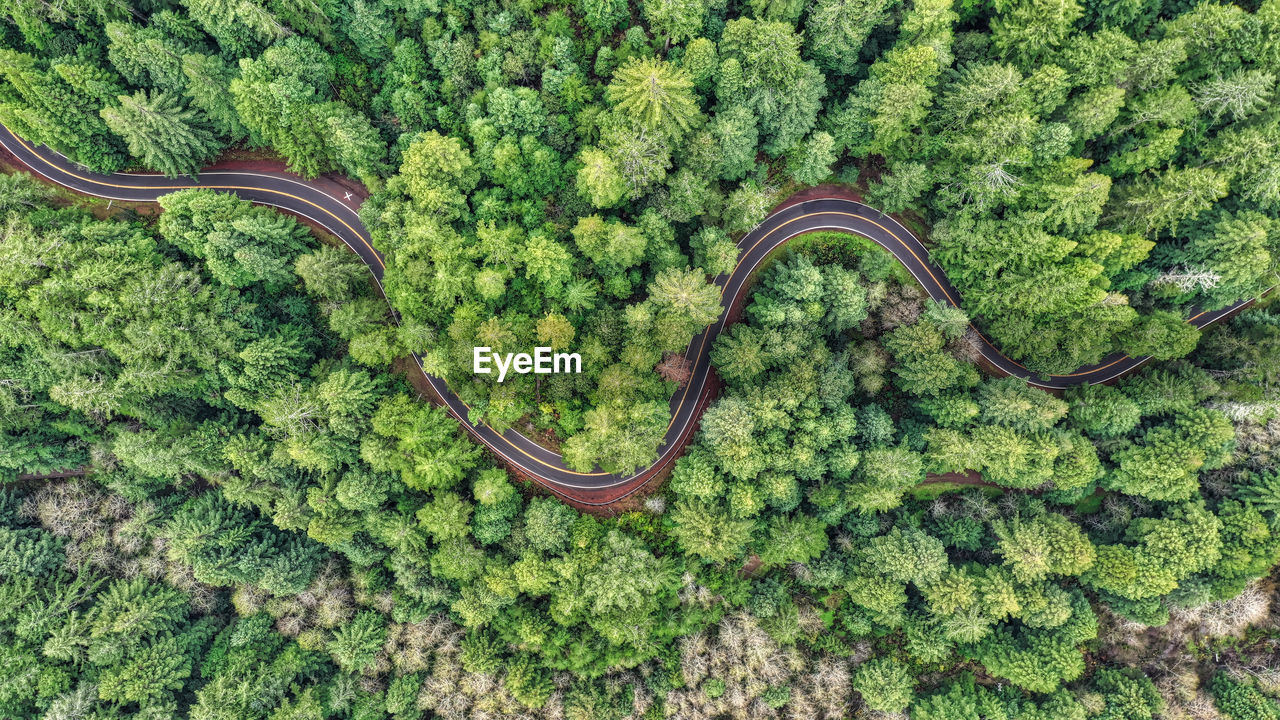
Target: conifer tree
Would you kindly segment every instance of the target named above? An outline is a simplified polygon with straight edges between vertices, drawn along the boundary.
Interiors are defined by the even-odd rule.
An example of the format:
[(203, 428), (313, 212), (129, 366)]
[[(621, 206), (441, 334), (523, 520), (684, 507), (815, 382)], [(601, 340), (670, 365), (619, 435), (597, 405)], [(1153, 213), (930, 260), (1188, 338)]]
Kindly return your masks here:
[(150, 94), (140, 91), (131, 96), (118, 96), (119, 105), (102, 109), (101, 114), (110, 129), (124, 140), (132, 154), (148, 166), (172, 177), (183, 175), (195, 176), (197, 170), (215, 157), (222, 146), (204, 120), (195, 110), (185, 107), (177, 97), (163, 92)]
[(656, 59), (640, 59), (631, 61), (616, 71), (607, 91), (607, 97), (615, 106), (615, 111), (624, 117), (631, 118), (649, 130), (663, 130), (677, 137), (692, 127), (700, 116), (692, 91), (693, 83), (686, 70)]

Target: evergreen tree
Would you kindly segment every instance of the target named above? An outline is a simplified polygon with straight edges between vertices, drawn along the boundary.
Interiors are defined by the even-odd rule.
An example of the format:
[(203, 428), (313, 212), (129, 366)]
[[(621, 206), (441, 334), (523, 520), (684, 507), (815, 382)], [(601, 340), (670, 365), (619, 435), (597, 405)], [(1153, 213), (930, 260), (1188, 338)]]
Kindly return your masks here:
[(687, 71), (659, 60), (649, 59), (634, 59), (616, 71), (606, 93), (617, 114), (631, 119), (649, 130), (661, 130), (677, 137), (690, 129), (701, 118), (692, 91), (692, 81)]
[(183, 175), (195, 176), (198, 169), (216, 157), (222, 146), (212, 132), (194, 110), (184, 107), (176, 97), (161, 92), (149, 95), (141, 91), (131, 96), (119, 96), (119, 106), (103, 108), (101, 113), (109, 128), (124, 140), (132, 154), (148, 166), (172, 177)]

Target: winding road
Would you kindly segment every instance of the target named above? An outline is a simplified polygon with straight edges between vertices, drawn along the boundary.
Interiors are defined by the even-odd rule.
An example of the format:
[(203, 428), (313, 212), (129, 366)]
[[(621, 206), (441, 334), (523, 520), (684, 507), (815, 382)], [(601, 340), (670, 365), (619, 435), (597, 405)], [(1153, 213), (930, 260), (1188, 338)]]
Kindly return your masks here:
[[(739, 241), (740, 259), (733, 271), (714, 280), (721, 289), (721, 318), (693, 339), (686, 356), (691, 361), (691, 378), (671, 399), (671, 418), (656, 463), (631, 475), (575, 471), (565, 466), (560, 456), (511, 429), (501, 434), (485, 424), (476, 425), (468, 419), (469, 408), (442, 380), (423, 372), (421, 357), (414, 356), (420, 370), (453, 416), (477, 439), (521, 473), (567, 499), (582, 505), (607, 505), (631, 494), (674, 460), (692, 432), (712, 386), (709, 350), (728, 322), (729, 311), (741, 295), (753, 270), (775, 249), (798, 235), (825, 229), (865, 236), (894, 254), (934, 300), (960, 307), (960, 296), (920, 241), (896, 220), (864, 204), (841, 198), (822, 198), (803, 201), (775, 211)], [(145, 174), (99, 174), (86, 170), (51, 149), (29, 145), (0, 124), (0, 144), (26, 166), (49, 181), (87, 195), (129, 202), (153, 202), (166, 193), (194, 187), (230, 192), (254, 203), (279, 208), (309, 219), (344, 241), (366, 264), (381, 288), (385, 264), (358, 215), (359, 198), (341, 197), (289, 173), (224, 170), (203, 171), (197, 179)], [(1099, 363), (1062, 375), (1041, 376), (1006, 356), (979, 332), (981, 356), (999, 371), (1043, 388), (1061, 388), (1088, 383), (1101, 383), (1127, 373), (1150, 359), (1116, 353)], [(1216, 311), (1193, 310), (1188, 321), (1198, 327), (1207, 326), (1251, 301), (1244, 301)]]

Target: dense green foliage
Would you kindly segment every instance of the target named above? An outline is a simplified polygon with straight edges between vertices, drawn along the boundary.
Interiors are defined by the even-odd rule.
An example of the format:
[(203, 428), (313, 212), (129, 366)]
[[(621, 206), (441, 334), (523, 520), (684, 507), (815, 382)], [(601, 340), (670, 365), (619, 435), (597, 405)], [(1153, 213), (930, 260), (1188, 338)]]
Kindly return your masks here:
[[(1274, 282), (1280, 205), (1280, 130), (1272, 101), (1280, 68), (1280, 11), (1275, 0), (1250, 3), (1080, 3), (816, 0), (725, 4), (653, 0), (632, 5), (613, 0), (320, 3), (45, 4), (22, 0), (0, 12), (0, 122), (100, 171), (140, 165), (172, 175), (193, 173), (222, 149), (238, 144), (272, 149), (302, 175), (341, 171), (377, 191), (362, 211), (388, 261), (385, 288), (405, 324), (368, 341), (354, 357), (372, 367), (413, 349), (490, 425), (546, 434), (575, 468), (625, 472), (650, 464), (666, 423), (667, 407), (689, 339), (721, 312), (711, 278), (734, 267), (730, 236), (758, 223), (783, 189), (837, 178), (862, 182), (872, 203), (892, 212), (912, 210), (928, 222), (934, 254), (964, 296), (966, 311), (1003, 351), (1037, 371), (1064, 373), (1118, 350), (1172, 360), (1193, 350), (1199, 334), (1180, 320), (1193, 306), (1214, 309), (1257, 294)], [(581, 353), (580, 376), (472, 375), (473, 346), (515, 353), (540, 344)], [(927, 345), (917, 345), (915, 391), (925, 392), (960, 368), (931, 368)], [(1135, 450), (1134, 465), (1158, 460)]]
[[(354, 256), (316, 240), (294, 220), (207, 190), (168, 194), (157, 222), (95, 218), (24, 175), (0, 177), (0, 718), (262, 719), (484, 717), (577, 718), (873, 718), (904, 712), (922, 720), (1151, 720), (1158, 717), (1276, 718), (1275, 621), (1266, 627), (1280, 545), (1280, 425), (1276, 420), (1280, 317), (1268, 301), (1201, 335), (1182, 320), (1191, 307), (1220, 308), (1272, 284), (1280, 229), (1280, 125), (1272, 100), (1280, 67), (1280, 7), (1275, 0), (1236, 4), (825, 0), (809, 2), (439, 2), (17, 3), (0, 10), (0, 123), (95, 170), (139, 168), (189, 175), (228, 147), (272, 150), (303, 176), (341, 171), (374, 191), (362, 213), (387, 261), (385, 288), (398, 324)], [(713, 278), (736, 267), (738, 237), (786, 191), (835, 178), (864, 189), (870, 202), (922, 224), (935, 256), (964, 295), (963, 310), (927, 301), (891, 257), (845, 235), (807, 237), (759, 273), (740, 319), (710, 350), (723, 389), (664, 488), (613, 517), (587, 515), (523, 486), (390, 368), (412, 349), (488, 423), (548, 437), (575, 467), (626, 471), (652, 462), (690, 339), (722, 312)], [(1050, 394), (1015, 380), (987, 377), (976, 362), (975, 326), (1028, 368), (1064, 373), (1119, 349), (1155, 359), (1119, 383)], [(582, 353), (583, 374), (476, 379), (469, 369), (474, 345), (514, 352), (540, 344)]]
[[(1232, 600), (1280, 560), (1280, 521), (1269, 427), (1269, 365), (1257, 358), (1280, 326), (1268, 309), (1245, 314), (1212, 335), (1192, 360), (1158, 366), (1111, 387), (1072, 391), (1063, 400), (1008, 380), (984, 380), (970, 362), (964, 315), (921, 300), (886, 254), (822, 235), (763, 274), (744, 319), (719, 341), (713, 356), (728, 384), (673, 474), (665, 501), (609, 521), (583, 515), (551, 498), (529, 498), (438, 410), (415, 399), (395, 378), (352, 362), (390, 362), (388, 315), (350, 254), (316, 243), (292, 221), (206, 191), (168, 195), (157, 230), (49, 206), (45, 190), (24, 176), (6, 176), (4, 284), (4, 469), (8, 476), (82, 466), (86, 479), (24, 481), (0, 495), (0, 634), (6, 654), (1, 708), (7, 718), (135, 712), (196, 718), (421, 717), (461, 710), (552, 717), (564, 711), (637, 718), (651, 714), (840, 717), (857, 708), (939, 718), (1150, 718), (1175, 697), (1156, 691), (1134, 661), (1088, 674), (1082, 650), (1105, 641), (1100, 622), (1155, 625)], [(1267, 713), (1271, 702), (1258, 686), (1224, 678), (1210, 688), (1224, 713)], [(917, 501), (946, 472), (977, 469), (991, 486)], [(1007, 682), (998, 691), (965, 677), (966, 666)], [(1199, 362), (1225, 369), (1211, 379)]]

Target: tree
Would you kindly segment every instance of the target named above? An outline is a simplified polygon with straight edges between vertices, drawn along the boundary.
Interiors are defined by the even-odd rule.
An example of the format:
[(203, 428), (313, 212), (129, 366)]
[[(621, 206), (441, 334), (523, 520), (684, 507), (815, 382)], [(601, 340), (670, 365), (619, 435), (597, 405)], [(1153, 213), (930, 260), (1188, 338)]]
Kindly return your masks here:
[(216, 436), (224, 429), (216, 427), (216, 423), (210, 422), (186, 435), (151, 431), (129, 432), (118, 430), (110, 447), (120, 461), (140, 476), (165, 478), (175, 482), (185, 475), (195, 474), (210, 478), (225, 472), (226, 466), (215, 444), (210, 442), (210, 435)]
[(888, 534), (872, 538), (859, 552), (863, 564), (888, 578), (901, 583), (909, 582), (921, 586), (938, 580), (949, 565), (944, 545), (936, 538), (920, 530), (905, 530), (895, 526)]
[(465, 537), (470, 531), (469, 522), (473, 506), (454, 492), (436, 492), (432, 500), (418, 510), (417, 516), (423, 527), (437, 543), (442, 544), (450, 540)]
[(711, 352), (711, 360), (717, 371), (726, 381), (733, 383), (747, 382), (756, 377), (766, 369), (767, 356), (764, 351), (761, 334), (754, 328), (744, 325), (736, 325), (729, 332), (720, 334)]
[(469, 152), (458, 139), (431, 131), (418, 136), (405, 151), (399, 174), (388, 183), (388, 190), (401, 190), (411, 198), (419, 211), (435, 217), (442, 222), (453, 220), (466, 210), (466, 194), (474, 188), (479, 179)]
[(706, 561), (717, 563), (741, 557), (755, 530), (755, 522), (749, 519), (734, 519), (718, 506), (696, 499), (681, 499), (672, 509), (671, 518), (674, 525), (672, 535), (685, 553), (698, 556)]
[(863, 44), (874, 29), (888, 20), (888, 11), (893, 4), (884, 0), (819, 0), (812, 7), (806, 20), (806, 41), (811, 55), (822, 70), (841, 75), (851, 75), (855, 70)]
[(1179, 313), (1160, 310), (1155, 310), (1148, 314), (1140, 316), (1137, 323), (1119, 337), (1121, 345), (1125, 352), (1134, 357), (1151, 356), (1157, 360), (1168, 360), (1186, 356), (1193, 351), (1200, 338), (1200, 330), (1188, 322)]
[(708, 501), (718, 499), (723, 495), (724, 487), (723, 477), (718, 471), (714, 459), (700, 446), (695, 446), (678, 459), (672, 473), (672, 488), (679, 496), (695, 498)]
[[(315, 686), (304, 688), (293, 700), (285, 698), (271, 716), (271, 720), (318, 720), (324, 717), (325, 711), (325, 705), (317, 695)], [(400, 684), (393, 681), (391, 694)], [(402, 676), (406, 679), (412, 679), (412, 676)], [(392, 701), (388, 700), (389, 706)]]
[(978, 379), (974, 367), (959, 360), (944, 350), (946, 340), (940, 329), (929, 322), (920, 322), (913, 325), (903, 326), (883, 336), (882, 343), (898, 363), (891, 369), (896, 376), (895, 383), (904, 390), (915, 395), (936, 395), (953, 388), (974, 385)]
[(385, 169), (386, 146), (382, 137), (365, 116), (340, 103), (330, 103), (324, 109), (330, 147), (334, 163), (349, 175), (358, 179), (371, 189), (376, 189), (381, 186), (381, 176)]
[(633, 58), (615, 71), (612, 81), (606, 91), (606, 97), (614, 106), (614, 111), (651, 131), (662, 131), (677, 138), (690, 129), (701, 117), (692, 92), (693, 83), (688, 71), (660, 60), (650, 58), (638, 59)]
[(362, 281), (366, 279), (368, 270), (353, 253), (328, 245), (321, 245), (315, 251), (299, 255), (295, 263), (294, 270), (303, 281), (308, 292), (326, 300), (341, 302), (352, 299)]
[(1280, 476), (1274, 473), (1256, 474), (1251, 473), (1237, 487), (1237, 496), (1244, 500), (1249, 501), (1250, 505), (1258, 510), (1275, 514), (1280, 512)]
[(130, 85), (151, 88), (164, 93), (180, 93), (185, 89), (186, 80), (182, 72), (182, 58), (185, 53), (202, 49), (203, 44), (195, 40), (201, 33), (187, 18), (175, 13), (162, 11), (153, 16), (146, 27), (120, 22), (107, 22), (103, 28), (109, 43), (107, 50), (110, 63)]
[(1066, 39), (1073, 25), (1083, 12), (1080, 4), (1074, 0), (1022, 0), (1018, 2), (1002, 3), (997, 16), (991, 20), (992, 42), (998, 50), (1019, 65), (1028, 67), (1055, 49)]
[(904, 664), (888, 657), (879, 657), (865, 662), (856, 669), (853, 676), (853, 687), (861, 694), (864, 704), (873, 710), (889, 713), (902, 711), (910, 705), (914, 697), (915, 680), (910, 674)]
[(858, 409), (858, 438), (862, 443), (873, 446), (884, 446), (893, 442), (897, 434), (897, 429), (892, 418), (884, 408), (876, 404), (870, 404)]
[(1192, 574), (1213, 566), (1220, 559), (1222, 522), (1199, 503), (1170, 504), (1159, 516), (1134, 520), (1126, 533), (1127, 544), (1098, 545), (1096, 563), (1081, 579), (1086, 584), (1129, 600), (1139, 600), (1158, 597), (1174, 590), (1181, 581)]
[(1119, 451), (1111, 458), (1119, 466), (1106, 481), (1109, 486), (1131, 494), (1166, 501), (1189, 499), (1198, 489), (1198, 472), (1204, 464), (1204, 450), (1189, 438), (1167, 425), (1148, 430), (1142, 437), (1142, 443)]
[(554, 296), (559, 294), (562, 288), (570, 279), (572, 255), (563, 244), (554, 240), (547, 235), (538, 234), (531, 237), (525, 247), (525, 266), (528, 277), (540, 283), (548, 295)]
[(209, 654), (214, 660), (202, 664), (202, 675), (209, 680), (195, 694), (190, 716), (202, 720), (230, 720), (234, 718), (260, 718), (285, 697), (291, 685), (304, 682), (307, 668), (317, 657), (272, 630), (272, 617), (266, 613), (257, 613), (238, 619), (218, 633)]
[[(187, 7), (188, 13), (207, 33), (217, 40), (219, 46), (236, 57), (246, 57), (252, 55), (271, 42), (286, 37), (287, 27), (275, 13), (255, 3), (235, 5), (214, 0), (200, 0)], [(323, 15), (317, 18), (313, 16), (316, 29), (328, 27), (327, 19)]]
[(649, 130), (638, 123), (632, 123), (612, 113), (602, 130), (602, 149), (610, 155), (626, 187), (626, 198), (638, 199), (665, 180), (672, 163), (672, 142), (663, 132)]
[(1141, 178), (1123, 191), (1116, 203), (1115, 216), (1122, 228), (1127, 231), (1152, 234), (1165, 230), (1176, 232), (1180, 223), (1197, 217), (1211, 208), (1216, 201), (1228, 194), (1228, 180), (1215, 170), (1207, 168), (1169, 168), (1157, 176)]
[(657, 275), (650, 287), (650, 294), (647, 302), (653, 309), (652, 333), (654, 342), (660, 349), (674, 351), (683, 350), (695, 333), (718, 319), (721, 312), (719, 287), (706, 281), (702, 270), (668, 268)]
[(1217, 213), (1210, 228), (1201, 224), (1193, 230), (1183, 252), (1174, 255), (1180, 266), (1156, 279), (1155, 284), (1175, 287), (1185, 293), (1192, 293), (1205, 299), (1202, 306), (1210, 309), (1224, 307), (1241, 299), (1254, 296), (1264, 289), (1274, 271), (1275, 259), (1269, 239), (1275, 226), (1273, 221), (1260, 213), (1249, 211), (1236, 213)]
[(626, 395), (612, 396), (606, 394), (600, 397), (603, 404), (584, 413), (584, 429), (566, 442), (563, 451), (566, 464), (580, 471), (590, 471), (597, 465), (608, 472), (628, 474), (652, 462), (656, 458), (658, 446), (669, 422), (669, 411), (665, 402), (648, 401), (626, 405)]
[(596, 148), (585, 148), (579, 157), (583, 167), (577, 171), (576, 186), (580, 194), (590, 200), (595, 208), (613, 208), (627, 193), (627, 184), (616, 161), (611, 154)]
[(777, 156), (792, 150), (814, 126), (822, 97), (827, 93), (823, 76), (813, 65), (802, 61), (799, 51), (802, 39), (789, 24), (738, 18), (726, 23), (720, 46), (723, 61), (734, 60), (742, 70), (742, 94), (747, 106), (758, 120), (765, 152)]
[(619, 269), (625, 269), (636, 265), (643, 259), (648, 242), (646, 235), (637, 228), (614, 220), (606, 221), (597, 214), (580, 218), (572, 231), (574, 242), (580, 251), (594, 262)]
[(960, 307), (947, 302), (928, 300), (921, 318), (937, 328), (947, 340), (952, 341), (964, 338), (973, 326), (967, 313)]
[(633, 631), (627, 626), (638, 621), (643, 624), (651, 623), (663, 600), (674, 591), (678, 578), (669, 559), (656, 557), (635, 540), (612, 529), (600, 541), (606, 551), (602, 560), (581, 574), (580, 583), (570, 584), (552, 596), (553, 607), (563, 592), (579, 593), (587, 611), (594, 616), (589, 622), (598, 630), (618, 644)]
[(163, 701), (174, 691), (181, 690), (191, 673), (194, 658), (185, 656), (174, 639), (154, 641), (131, 653), (121, 662), (104, 668), (98, 682), (98, 693), (100, 698), (122, 704), (137, 703), (143, 706)]
[(787, 169), (792, 178), (801, 185), (816, 185), (830, 175), (831, 167), (837, 156), (834, 138), (826, 132), (819, 131), (814, 133), (788, 155)]
[(826, 527), (820, 520), (802, 515), (773, 517), (769, 522), (759, 553), (762, 563), (768, 567), (776, 567), (796, 563), (805, 563), (819, 556), (827, 547)]
[(531, 500), (524, 516), (526, 537), (535, 549), (553, 554), (563, 548), (569, 540), (569, 531), (578, 515), (573, 509), (551, 498), (536, 498)]
[(979, 644), (975, 656), (990, 674), (1009, 679), (1013, 684), (1032, 692), (1047, 693), (1056, 691), (1062, 684), (1078, 678), (1084, 672), (1084, 660), (1075, 645), (1097, 635), (1097, 622), (1086, 602), (1077, 609), (1081, 613), (1087, 613), (1087, 621), (1080, 623), (1085, 630), (1074, 635), (1059, 629), (1014, 631), (1008, 626), (1000, 626)]
[(822, 271), (823, 291), (822, 301), (827, 309), (823, 319), (827, 334), (843, 333), (857, 326), (867, 318), (867, 293), (858, 274), (837, 266), (827, 266)]
[(477, 502), (473, 523), (472, 533), (482, 544), (489, 545), (499, 542), (508, 536), (512, 527), (512, 520), (521, 510), (522, 501), (516, 490), (509, 481), (505, 472), (496, 468), (480, 472), (473, 486), (473, 494)]
[(1274, 720), (1280, 716), (1275, 703), (1264, 695), (1253, 686), (1234, 679), (1227, 672), (1218, 672), (1209, 685), (1216, 707), (1224, 714), (1234, 720)]
[(717, 276), (730, 274), (736, 266), (740, 250), (724, 231), (715, 227), (705, 227), (698, 231), (690, 240), (695, 266), (705, 268), (708, 275)]
[(1050, 429), (1067, 414), (1068, 404), (1044, 391), (1030, 386), (1019, 378), (1010, 377), (983, 383), (976, 393), (980, 408), (980, 419), (983, 423), (1009, 426), (1021, 432), (1036, 432)]
[(924, 720), (973, 720), (981, 717), (980, 713), (989, 715), (1002, 710), (997, 700), (991, 697), (986, 689), (975, 684), (971, 674), (964, 674), (959, 681), (948, 683), (929, 695), (917, 698), (911, 705), (911, 716)]
[(220, 56), (190, 53), (182, 56), (182, 72), (186, 79), (185, 91), (191, 100), (191, 104), (200, 110), (213, 128), (217, 130), (219, 135), (234, 143), (248, 134), (235, 109), (234, 98), (230, 91), (230, 84), (236, 73)]
[(698, 35), (702, 28), (707, 11), (707, 4), (695, 0), (644, 0), (643, 5), (643, 13), (648, 26), (661, 36), (665, 37), (668, 45), (682, 42)]
[(685, 167), (678, 170), (668, 177), (666, 187), (658, 197), (658, 210), (665, 219), (675, 223), (686, 223), (703, 214), (706, 206), (718, 204), (719, 194), (708, 176)]
[(883, 211), (889, 213), (901, 212), (910, 209), (920, 196), (930, 189), (935, 181), (935, 176), (924, 163), (896, 162), (891, 165), (891, 174), (881, 176), (880, 181), (870, 184), (866, 193), (867, 201)]
[(125, 149), (111, 132), (98, 113), (104, 103), (122, 92), (120, 80), (112, 71), (91, 65), (61, 64), (50, 70), (43, 69), (34, 57), (6, 49), (0, 49), (0, 77), (4, 82), (5, 102), (0, 104), (0, 122), (28, 141), (49, 146), (66, 153), (69, 158), (99, 172), (112, 172), (121, 168), (127, 157)]
[(409, 131), (422, 132), (434, 125), (436, 111), (440, 104), (439, 90), (441, 86), (429, 78), (430, 68), (428, 56), (419, 42), (413, 39), (403, 39), (395, 43), (391, 51), (391, 58), (384, 67), (382, 88), (371, 104), (376, 118), (391, 113), (401, 126)]
[(389, 497), (394, 486), (394, 480), (389, 474), (368, 472), (362, 469), (346, 471), (335, 487), (335, 498), (345, 508), (356, 511), (374, 510), (381, 507)]
[[(38, 230), (9, 212), (16, 230), (3, 263), (8, 297), (12, 298), (6, 326), (25, 328), (21, 336), (11, 336), (11, 342), (55, 360), (36, 385), (27, 379), (5, 384), (6, 393), (18, 392), (20, 403), (6, 425), (34, 420), (36, 396), (44, 394), (61, 407), (94, 413), (99, 422), (119, 414), (163, 426), (174, 421), (172, 405), (204, 396), (218, 380), (217, 364), (232, 355), (246, 317), (234, 318), (232, 306), (215, 301), (215, 287), (198, 273), (159, 253), (156, 244), (135, 228), (70, 216), (55, 228), (42, 222)], [(59, 447), (58, 432), (36, 434), (43, 442), (38, 456), (75, 458)], [(34, 460), (28, 448), (18, 453)], [(34, 365), (18, 371), (23, 378)], [(6, 432), (6, 446), (14, 441)]]
[(1087, 140), (1102, 134), (1116, 120), (1125, 101), (1125, 91), (1118, 87), (1105, 87), (1088, 91), (1070, 102), (1065, 111), (1065, 118), (1075, 137)]
[(1052, 575), (1078, 576), (1092, 567), (1095, 556), (1094, 547), (1077, 526), (1065, 517), (1056, 513), (1049, 513), (1028, 519), (1016, 518), (1009, 521), (994, 521), (992, 531), (999, 541), (995, 551), (1005, 558), (1005, 562), (1020, 582), (1036, 582)]
[(514, 195), (524, 198), (538, 198), (547, 196), (559, 190), (562, 181), (559, 155), (554, 150), (540, 142), (532, 135), (525, 134), (520, 136), (508, 135), (501, 138), (493, 148), (493, 168), (489, 174), (492, 180), (511, 191)]
[(30, 174), (22, 173), (13, 173), (0, 178), (0, 212), (22, 211), (36, 207), (51, 197), (50, 187), (37, 181)]
[(757, 120), (752, 111), (742, 105), (733, 105), (716, 113), (707, 128), (715, 142), (717, 151), (715, 161), (716, 176), (724, 180), (741, 180), (756, 167), (756, 156), (758, 141)]
[(1091, 436), (1103, 439), (1123, 437), (1136, 427), (1141, 417), (1141, 410), (1138, 404), (1118, 389), (1103, 385), (1083, 385), (1069, 390), (1065, 396), (1069, 406), (1068, 422)]
[(871, 66), (871, 77), (860, 82), (841, 110), (831, 121), (836, 140), (855, 154), (877, 153), (893, 160), (906, 160), (912, 153), (908, 148), (926, 115), (940, 69), (939, 49), (932, 45), (907, 45), (900, 43)]
[(42, 577), (51, 573), (66, 559), (62, 547), (65, 544), (53, 535), (37, 529), (18, 529), (0, 528), (0, 573), (9, 578), (24, 576)]
[(382, 6), (376, 3), (363, 0), (356, 0), (350, 8), (349, 19), (345, 32), (355, 45), (361, 55), (372, 61), (383, 61), (390, 55), (396, 39), (395, 26), (382, 10)]
[(718, 466), (734, 479), (747, 480), (759, 474), (765, 467), (765, 459), (761, 456), (759, 444), (752, 441), (757, 419), (749, 400), (735, 396), (728, 396), (720, 402), (714, 404), (704, 414), (702, 422), (705, 443)]
[(378, 652), (382, 648), (386, 635), (385, 620), (379, 613), (368, 610), (357, 612), (352, 621), (337, 628), (326, 649), (342, 669), (353, 672), (360, 672), (371, 666)]
[(569, 347), (576, 333), (575, 329), (568, 319), (557, 313), (551, 313), (538, 321), (536, 329), (538, 340), (555, 350), (563, 350)]
[(238, 115), (250, 134), (250, 141), (259, 144), (268, 144), (287, 159), (292, 170), (306, 177), (313, 177), (336, 166), (329, 135), (328, 118), (335, 114), (336, 105), (328, 104), (328, 91), (335, 75), (331, 59), (319, 45), (310, 39), (294, 36), (267, 48), (258, 58), (241, 60), (240, 76), (232, 80), (230, 88)]
[(619, 0), (578, 0), (584, 18), (589, 26), (597, 30), (608, 32), (612, 31), (618, 24), (628, 16), (628, 7), (626, 3)]
[(163, 535), (169, 539), (168, 556), (172, 560), (190, 564), (197, 580), (214, 585), (230, 585), (234, 583), (253, 583), (276, 595), (295, 594), (306, 588), (318, 570), (321, 555), (319, 546), (303, 537), (278, 531), (247, 510), (234, 508), (217, 493), (205, 493), (183, 504), (164, 527)]
[(292, 269), (296, 255), (307, 247), (307, 230), (301, 223), (266, 208), (256, 207), (231, 195), (200, 189), (191, 189), (164, 195), (159, 203), (164, 210), (160, 222), (160, 232), (167, 239), (186, 252), (205, 261), (214, 278), (232, 287), (245, 287), (258, 282), (274, 287), (292, 284), (296, 277)]
[(460, 433), (457, 422), (440, 408), (418, 404), (403, 393), (384, 398), (370, 421), (375, 436), (366, 438), (362, 443), (361, 456), (377, 471), (396, 471), (407, 486), (421, 490), (428, 490), (438, 487), (452, 487), (465, 476), (466, 472), (476, 466), (481, 451)]
[(717, 51), (714, 42), (704, 37), (696, 37), (686, 44), (684, 53), (680, 61), (681, 66), (688, 71), (697, 92), (704, 94), (708, 91), (719, 62)]
[(1194, 98), (1197, 105), (1216, 122), (1228, 115), (1231, 121), (1239, 121), (1257, 112), (1266, 105), (1276, 86), (1276, 76), (1263, 70), (1238, 70), (1227, 75), (1211, 79), (1195, 88)]
[(547, 701), (555, 689), (549, 676), (523, 654), (509, 667), (506, 677), (506, 684), (511, 693), (520, 703), (529, 708), (541, 708)]
[(222, 147), (211, 130), (207, 128), (195, 112), (185, 107), (173, 96), (160, 92), (149, 95), (142, 90), (131, 96), (119, 96), (119, 106), (103, 108), (101, 114), (108, 127), (125, 141), (131, 154), (141, 159), (146, 165), (172, 177), (183, 175), (195, 176), (197, 170), (214, 158)]
[(772, 203), (772, 190), (762, 187), (754, 181), (748, 181), (741, 184), (729, 194), (721, 212), (722, 224), (728, 232), (747, 232), (764, 220)]
[(901, 504), (903, 493), (923, 481), (924, 473), (922, 457), (905, 447), (894, 447), (873, 447), (862, 453), (861, 459), (855, 471), (855, 481), (849, 484), (846, 491), (850, 504), (864, 513), (881, 512), (894, 508)]

